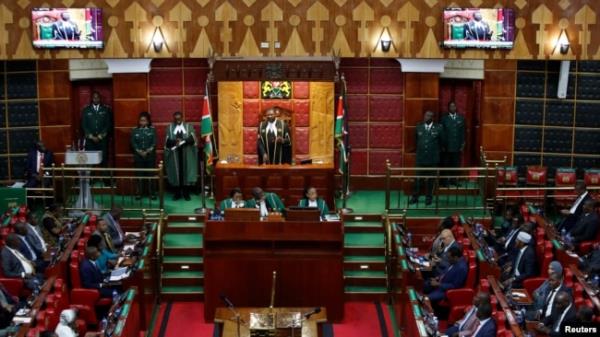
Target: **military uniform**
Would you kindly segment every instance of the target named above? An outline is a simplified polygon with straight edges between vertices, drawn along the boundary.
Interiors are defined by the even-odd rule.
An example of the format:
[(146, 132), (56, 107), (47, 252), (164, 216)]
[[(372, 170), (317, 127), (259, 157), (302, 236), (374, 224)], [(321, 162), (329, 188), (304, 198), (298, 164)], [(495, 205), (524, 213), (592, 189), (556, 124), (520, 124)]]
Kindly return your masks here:
[[(276, 119), (274, 122), (275, 130), (269, 129), (269, 125), (268, 121), (262, 121), (259, 126), (257, 143), (258, 163), (263, 164), (263, 155), (268, 154), (268, 162), (264, 164), (280, 164), (284, 163), (291, 164), (291, 141), (289, 133), (289, 128), (286, 122)], [(276, 137), (282, 137), (283, 141), (282, 143), (276, 143)]]
[[(440, 154), (440, 150), (443, 138), (443, 129), (441, 125), (431, 122), (429, 129), (424, 122), (416, 126), (416, 167), (437, 167), (439, 164)], [(430, 200), (432, 196), (433, 184), (433, 179), (426, 179), (426, 194), (428, 199)], [(415, 187), (413, 193), (413, 199), (419, 196), (421, 185), (421, 179), (416, 179)], [(418, 171), (418, 175), (435, 175), (435, 171)]]
[[(465, 118), (456, 113), (454, 116), (447, 114), (442, 117), (441, 122), (444, 134), (443, 145), (442, 147), (444, 151), (442, 155), (442, 166), (452, 168), (461, 166), (461, 154), (463, 150), (465, 141)], [(449, 172), (450, 175), (455, 175), (460, 172)]]
[[(134, 166), (136, 168), (156, 168), (156, 131), (154, 127), (149, 126), (147, 127), (139, 127), (132, 129), (131, 138), (131, 145), (133, 150)], [(138, 194), (143, 194), (144, 187), (147, 186), (149, 194), (154, 194), (154, 181), (140, 179), (138, 183)], [(151, 176), (152, 174), (148, 172), (138, 172), (137, 176)], [(147, 152), (145, 157), (138, 153), (138, 151), (143, 151)]]
[[(96, 106), (90, 104), (83, 109), (82, 114), (82, 127), (85, 139), (85, 151), (102, 151), (102, 161), (101, 166), (106, 166), (108, 162), (108, 139), (112, 125), (112, 111), (108, 106), (100, 104)], [(100, 138), (98, 142), (93, 142), (92, 137), (96, 137)]]

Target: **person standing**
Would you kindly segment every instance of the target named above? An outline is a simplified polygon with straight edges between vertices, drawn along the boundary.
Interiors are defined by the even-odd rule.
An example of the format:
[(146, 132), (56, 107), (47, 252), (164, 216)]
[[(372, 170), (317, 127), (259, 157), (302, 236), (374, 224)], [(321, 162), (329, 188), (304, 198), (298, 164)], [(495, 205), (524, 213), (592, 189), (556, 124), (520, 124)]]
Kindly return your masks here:
[(85, 141), (85, 151), (101, 151), (102, 153), (101, 167), (106, 167), (108, 163), (108, 140), (112, 126), (112, 110), (106, 105), (102, 104), (101, 97), (97, 91), (94, 91), (92, 95), (92, 100), (90, 104), (85, 107), (82, 112), (82, 125)]
[(166, 138), (165, 157), (166, 168), (169, 184), (176, 189), (173, 200), (178, 200), (183, 196), (185, 200), (190, 200), (190, 187), (196, 183), (198, 172), (198, 153), (196, 136), (194, 127), (190, 123), (185, 123), (181, 112), (175, 112), (173, 115), (174, 121), (168, 126)]
[[(424, 115), (424, 121), (416, 126), (416, 168), (436, 167), (439, 165), (440, 153), (440, 149), (443, 137), (443, 129), (440, 124), (434, 123), (433, 118), (434, 113), (431, 111), (426, 111)], [(421, 187), (423, 178), (416, 178), (413, 194), (408, 204), (413, 204), (418, 202)], [(425, 178), (426, 192), (426, 205), (432, 204), (432, 194), (434, 182), (432, 178)], [(417, 171), (415, 175), (433, 175), (437, 172), (430, 170)]]
[(257, 144), (258, 160), (259, 164), (291, 164), (291, 141), (289, 132), (289, 128), (286, 122), (277, 118), (279, 109), (281, 108), (275, 107), (267, 110), (265, 113), (266, 120), (260, 122), (258, 131)]
[[(131, 137), (131, 145), (133, 150), (134, 164), (134, 168), (148, 169), (156, 167), (156, 131), (152, 125), (150, 113), (144, 111), (139, 114), (138, 121), (138, 126), (132, 130)], [(146, 192), (152, 199), (156, 199), (154, 180), (139, 179), (137, 183), (137, 190), (138, 194), (135, 198), (139, 200)], [(148, 177), (152, 176), (152, 172), (137, 172), (136, 174), (141, 177)]]
[[(451, 101), (448, 105), (448, 113), (443, 116), (441, 120), (441, 124), (443, 128), (444, 135), (442, 161), (443, 167), (452, 168), (457, 168), (461, 166), (461, 157), (465, 144), (465, 121), (464, 117), (458, 114), (455, 102)], [(457, 181), (456, 178), (451, 178), (443, 182), (446, 183), (457, 185)], [(459, 175), (460, 171), (448, 171), (446, 175)]]

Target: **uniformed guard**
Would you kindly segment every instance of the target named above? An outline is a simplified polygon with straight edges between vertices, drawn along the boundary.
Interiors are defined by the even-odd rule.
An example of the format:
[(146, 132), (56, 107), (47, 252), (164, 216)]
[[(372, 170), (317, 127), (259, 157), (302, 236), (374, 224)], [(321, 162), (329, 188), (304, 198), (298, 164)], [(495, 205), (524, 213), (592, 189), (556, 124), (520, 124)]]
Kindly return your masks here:
[[(439, 165), (440, 153), (440, 149), (443, 137), (443, 129), (441, 125), (433, 122), (433, 111), (426, 111), (424, 115), (424, 122), (416, 125), (416, 167), (436, 167)], [(422, 178), (417, 177), (412, 196), (409, 203), (412, 204), (418, 202)], [(433, 179), (429, 178), (425, 178), (426, 182), (426, 205), (430, 205), (432, 201)], [(435, 175), (436, 171), (416, 171), (417, 175)]]
[[(131, 145), (133, 150), (134, 166), (136, 168), (156, 168), (156, 130), (152, 125), (150, 113), (144, 111), (139, 114), (138, 121), (138, 126), (132, 130), (131, 137)], [(156, 192), (155, 183), (153, 180), (139, 179), (137, 184), (138, 186), (136, 199), (140, 199), (144, 195), (151, 196), (152, 199), (156, 199)], [(152, 172), (137, 172), (137, 175), (141, 177), (148, 176), (152, 176)]]
[(102, 103), (100, 94), (98, 92), (94, 91), (92, 95), (92, 103), (83, 108), (82, 115), (82, 127), (85, 139), (85, 151), (102, 151), (102, 159), (101, 166), (106, 167), (108, 162), (108, 140), (112, 126), (112, 112), (110, 108)]
[[(441, 120), (444, 136), (442, 150), (442, 163), (443, 167), (453, 168), (457, 168), (461, 166), (461, 155), (464, 149), (465, 141), (465, 121), (464, 117), (458, 114), (455, 102), (451, 101), (448, 105), (448, 113), (443, 116)], [(457, 183), (455, 178), (450, 178), (448, 183), (456, 185)], [(461, 172), (456, 171), (452, 171), (447, 173), (450, 175), (456, 175)]]

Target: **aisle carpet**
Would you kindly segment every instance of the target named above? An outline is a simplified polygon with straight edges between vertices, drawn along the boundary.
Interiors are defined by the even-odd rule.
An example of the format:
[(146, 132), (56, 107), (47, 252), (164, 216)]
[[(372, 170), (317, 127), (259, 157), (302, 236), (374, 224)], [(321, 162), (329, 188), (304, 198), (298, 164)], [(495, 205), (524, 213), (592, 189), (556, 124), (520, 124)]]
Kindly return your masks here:
[[(375, 302), (345, 302), (345, 319), (338, 324), (324, 324), (324, 335), (326, 337), (398, 337), (397, 329), (389, 306)], [(200, 302), (175, 302), (161, 304), (158, 314), (154, 323), (151, 337), (212, 337), (216, 335), (215, 324), (204, 322), (204, 305)]]

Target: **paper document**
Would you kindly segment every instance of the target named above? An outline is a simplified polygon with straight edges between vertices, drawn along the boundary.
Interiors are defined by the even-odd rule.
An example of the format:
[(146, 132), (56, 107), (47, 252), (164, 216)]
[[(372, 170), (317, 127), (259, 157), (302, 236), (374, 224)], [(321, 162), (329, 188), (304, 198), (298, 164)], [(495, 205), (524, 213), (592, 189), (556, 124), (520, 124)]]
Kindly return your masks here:
[(325, 214), (325, 220), (328, 221), (339, 221), (340, 219), (339, 215), (337, 214)]
[(130, 272), (128, 267), (122, 267), (116, 269), (112, 271), (110, 277), (109, 276), (109, 281), (113, 282), (122, 280), (128, 277), (129, 277)]
[(177, 149), (179, 147), (185, 144), (187, 142), (184, 140), (182, 141), (176, 145), (170, 148), (171, 151), (172, 149), (172, 151)]
[(141, 234), (140, 232), (125, 232), (125, 237), (131, 237), (140, 238)]

